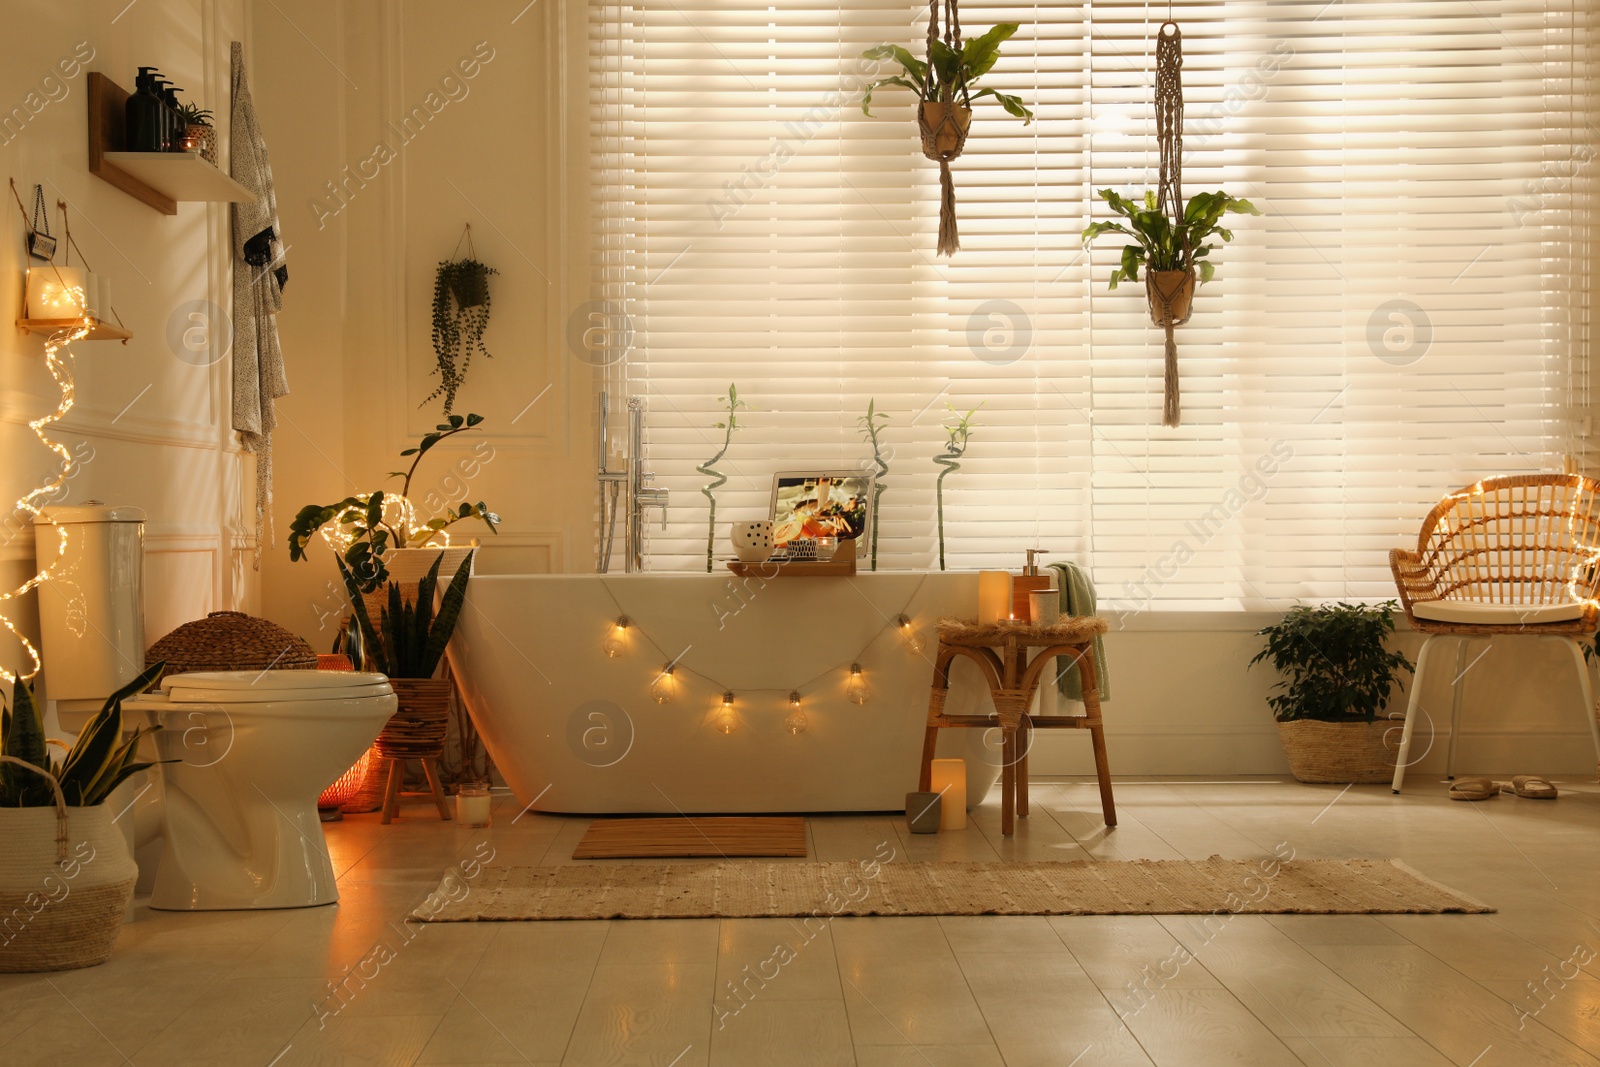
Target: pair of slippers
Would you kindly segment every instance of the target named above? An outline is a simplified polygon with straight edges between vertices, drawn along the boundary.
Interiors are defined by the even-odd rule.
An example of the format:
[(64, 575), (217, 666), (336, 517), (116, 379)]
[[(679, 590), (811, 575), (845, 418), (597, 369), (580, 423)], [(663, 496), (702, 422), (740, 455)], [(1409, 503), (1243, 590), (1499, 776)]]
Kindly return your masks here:
[(1519, 775), (1507, 782), (1498, 782), (1484, 777), (1472, 777), (1456, 780), (1450, 785), (1449, 796), (1451, 800), (1472, 801), (1486, 800), (1504, 791), (1512, 792), (1519, 797), (1534, 799), (1555, 799), (1559, 795), (1556, 788), (1546, 777), (1535, 775)]

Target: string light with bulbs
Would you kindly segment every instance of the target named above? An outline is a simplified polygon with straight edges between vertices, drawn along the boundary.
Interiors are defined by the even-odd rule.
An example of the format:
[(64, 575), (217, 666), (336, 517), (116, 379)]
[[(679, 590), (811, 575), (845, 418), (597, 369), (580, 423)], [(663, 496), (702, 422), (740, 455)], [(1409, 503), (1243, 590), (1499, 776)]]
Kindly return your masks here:
[[(683, 665), (676, 658), (665, 663), (649, 684), (648, 693), (657, 704), (671, 704), (678, 696), (678, 672), (682, 670), (700, 676), (720, 692), (713, 705), (709, 720), (713, 727), (724, 734), (732, 733), (740, 725), (735, 692), (707, 674)], [(782, 724), (793, 736), (805, 732), (809, 725), (802, 701), (801, 692), (840, 668), (830, 668), (803, 684), (786, 690), (780, 688), (753, 690), (748, 692), (787, 692), (787, 711)], [(608, 658), (621, 658), (628, 650), (628, 631), (637, 624), (624, 613), (609, 587), (602, 581), (602, 585), (620, 613), (608, 624), (601, 648)], [(857, 653), (848, 664), (844, 690), (845, 699), (859, 706), (869, 702), (873, 693)], [(902, 639), (908, 652), (926, 658), (927, 639), (909, 615), (902, 611), (892, 617), (889, 625)], [(640, 640), (660, 650), (655, 641), (639, 626)], [(920, 580), (908, 599), (908, 607), (920, 592), (924, 579)]]
[[(65, 417), (73, 408), (75, 401), (75, 383), (69, 364), (62, 356), (72, 357), (70, 345), (90, 333), (89, 325), (85, 322), (51, 334), (45, 341), (46, 366), (61, 392), (61, 399), (55, 411), (30, 421), (28, 425), (44, 447), (61, 458), (61, 467), (54, 479), (36, 488), (16, 502), (15, 509), (27, 512), (37, 519), (41, 514), (40, 501), (47, 501), (59, 491), (77, 469), (70, 449), (46, 436), (44, 428)], [(57, 550), (55, 556), (29, 579), (13, 589), (0, 595), (0, 605), (24, 595), (48, 580), (53, 569), (66, 554), (68, 539), (67, 529), (48, 520), (57, 528)], [(32, 664), (32, 669), (19, 677), (27, 679), (37, 674), (42, 664), (38, 650), (16, 627), (0, 606), (0, 627), (16, 637)], [(0, 679), (11, 684), (20, 676), (0, 665)], [(71, 287), (76, 299), (80, 302), (85, 298), (81, 287)]]

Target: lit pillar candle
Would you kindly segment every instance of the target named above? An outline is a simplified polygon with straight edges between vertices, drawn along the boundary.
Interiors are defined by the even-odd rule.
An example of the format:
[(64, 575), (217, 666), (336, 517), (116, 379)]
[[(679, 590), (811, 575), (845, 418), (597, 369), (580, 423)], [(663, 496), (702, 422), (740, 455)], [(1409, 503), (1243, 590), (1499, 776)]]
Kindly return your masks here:
[(967, 793), (965, 764), (963, 759), (934, 759), (931, 764), (931, 791), (941, 795), (941, 809), (940, 830), (961, 830), (967, 827)]
[(979, 576), (978, 605), (978, 623), (993, 623), (1006, 618), (1012, 610), (1012, 575), (1005, 571), (980, 571)]

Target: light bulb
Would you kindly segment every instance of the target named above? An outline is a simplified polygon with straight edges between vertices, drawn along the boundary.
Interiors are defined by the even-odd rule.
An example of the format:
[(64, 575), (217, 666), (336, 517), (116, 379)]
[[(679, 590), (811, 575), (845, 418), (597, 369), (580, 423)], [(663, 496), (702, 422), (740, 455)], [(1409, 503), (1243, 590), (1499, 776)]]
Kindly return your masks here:
[(806, 716), (802, 708), (800, 697), (797, 691), (791, 691), (789, 698), (789, 705), (790, 709), (784, 721), (784, 726), (793, 736), (805, 732), (807, 725)]
[(601, 645), (606, 657), (615, 658), (621, 656), (626, 650), (626, 632), (629, 622), (627, 616), (621, 616), (616, 621)]
[(675, 685), (673, 677), (673, 668), (672, 664), (667, 664), (652, 683), (649, 691), (652, 698), (659, 704), (665, 704), (671, 702), (675, 694)]
[(738, 720), (734, 705), (734, 697), (731, 691), (724, 693), (720, 706), (716, 714), (715, 723), (718, 729), (725, 734), (729, 734), (738, 726)]
[(922, 631), (914, 627), (909, 617), (903, 614), (897, 617), (896, 622), (899, 632), (909, 651), (915, 655), (922, 655), (926, 648), (926, 638)]
[(846, 695), (848, 700), (857, 705), (864, 705), (870, 698), (871, 692), (862, 674), (861, 666), (857, 663), (851, 665), (850, 676), (846, 689)]

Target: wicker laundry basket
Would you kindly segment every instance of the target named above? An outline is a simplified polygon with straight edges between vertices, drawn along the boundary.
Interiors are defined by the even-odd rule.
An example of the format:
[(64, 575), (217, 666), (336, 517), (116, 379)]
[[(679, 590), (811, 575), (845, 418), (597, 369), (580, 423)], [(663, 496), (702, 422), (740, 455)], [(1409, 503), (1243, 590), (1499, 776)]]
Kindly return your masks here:
[(167, 675), (203, 671), (285, 670), (315, 670), (318, 665), (317, 654), (303, 639), (275, 623), (234, 611), (219, 611), (180, 626), (153, 644), (146, 654), (146, 666), (165, 660)]

